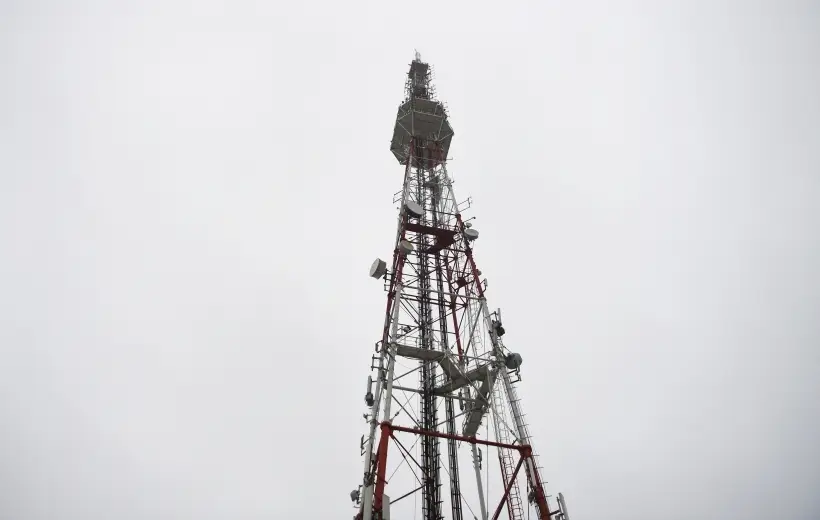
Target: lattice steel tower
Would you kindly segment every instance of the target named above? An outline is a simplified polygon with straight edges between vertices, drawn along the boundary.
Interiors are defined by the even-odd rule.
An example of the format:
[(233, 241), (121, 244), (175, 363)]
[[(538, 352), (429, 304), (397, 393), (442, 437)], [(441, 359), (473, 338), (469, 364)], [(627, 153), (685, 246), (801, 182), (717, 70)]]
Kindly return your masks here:
[(416, 55), (407, 75), (404, 99), (398, 110), (390, 151), (404, 167), (404, 185), (393, 201), (400, 204), (392, 263), (376, 259), (369, 274), (384, 281), (387, 299), (383, 331), (372, 356), (365, 397), (370, 412), (364, 415), (369, 427), (361, 442), (364, 465), (363, 481), (351, 493), (359, 520), (451, 519), (526, 518), (569, 520), (563, 498), (559, 493), (556, 510), (551, 511), (516, 388), (523, 358), (506, 347), (500, 311), (490, 312), (486, 298), (487, 283), (475, 262), (473, 250), (479, 233), (463, 215), (471, 202), (457, 203), (445, 165), (453, 133), (444, 104), (437, 100), (431, 80), (431, 68)]

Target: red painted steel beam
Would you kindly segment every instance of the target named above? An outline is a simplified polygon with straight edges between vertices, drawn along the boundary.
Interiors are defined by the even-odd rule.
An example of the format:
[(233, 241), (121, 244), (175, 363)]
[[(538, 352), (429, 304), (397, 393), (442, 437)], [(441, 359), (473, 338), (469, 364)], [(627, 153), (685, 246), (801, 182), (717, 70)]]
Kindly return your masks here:
[[(503, 481), (507, 481), (508, 477), (502, 456), (499, 449), (498, 457), (498, 461), (500, 466), (501, 473), (503, 478)], [(508, 509), (508, 513), (511, 519), (512, 520), (512, 510), (511, 501), (508, 493), (506, 497), (507, 505)]]
[(531, 477), (534, 480), (533, 485), (536, 495), (536, 501), (539, 511), (540, 520), (550, 520), (552, 513), (550, 512), (546, 497), (537, 467), (535, 466), (535, 462), (533, 457), (533, 469)]
[[(523, 453), (514, 471), (510, 480), (506, 485), (504, 494), (491, 520), (497, 520), (506, 501), (510, 491), (513, 485), (523, 463), (526, 457)], [(512, 514), (511, 510), (509, 514)]]
[[(479, 297), (484, 297), (484, 293), (483, 288), (479, 280), (478, 270), (472, 254), (472, 249), (465, 237), (465, 246), (466, 256), (469, 262), (470, 266), (469, 266), (474, 279), (473, 280), (476, 285)], [(463, 235), (465, 227), (462, 219), (460, 213), (456, 215), (459, 227)]]
[(449, 291), (451, 294), (449, 302), (450, 306), (456, 342), (460, 364), (463, 363), (463, 350), (461, 342), (458, 319), (456, 313), (456, 299), (457, 289), (454, 289), (452, 282), (452, 269), (449, 262), (445, 261), (445, 266), (447, 273), (447, 279)]
[[(475, 444), (512, 449), (519, 451), (523, 454), (532, 452), (529, 445), (520, 445), (501, 443), (490, 441), (482, 440), (475, 437), (469, 437), (434, 431), (390, 425), (390, 428), (394, 431), (398, 431), (434, 437), (463, 441), (471, 444)], [(382, 423), (383, 425), (390, 423)]]
[(381, 425), (381, 433), (377, 455), (377, 474), (374, 495), (374, 511), (379, 514), (382, 509), (383, 498), (385, 485), (386, 465), (388, 446), (388, 442), (391, 435), (391, 424), (384, 421)]

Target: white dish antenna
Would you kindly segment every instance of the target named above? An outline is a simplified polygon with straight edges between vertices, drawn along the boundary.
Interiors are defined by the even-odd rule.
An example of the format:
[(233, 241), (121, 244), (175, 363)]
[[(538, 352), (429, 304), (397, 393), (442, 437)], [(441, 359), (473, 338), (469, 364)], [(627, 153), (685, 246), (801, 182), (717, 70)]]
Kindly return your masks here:
[(472, 241), (478, 238), (479, 234), (479, 232), (475, 229), (471, 228), (467, 228), (464, 232), (464, 236), (468, 241)]
[(377, 258), (370, 267), (369, 276), (373, 278), (378, 279), (382, 277), (386, 274), (387, 269), (385, 261)]
[(408, 214), (413, 217), (418, 218), (423, 216), (424, 212), (423, 208), (417, 203), (413, 201), (407, 201), (405, 204), (405, 208)]
[(401, 240), (399, 243), (399, 249), (402, 254), (406, 255), (413, 251), (413, 244), (410, 242), (406, 240)]

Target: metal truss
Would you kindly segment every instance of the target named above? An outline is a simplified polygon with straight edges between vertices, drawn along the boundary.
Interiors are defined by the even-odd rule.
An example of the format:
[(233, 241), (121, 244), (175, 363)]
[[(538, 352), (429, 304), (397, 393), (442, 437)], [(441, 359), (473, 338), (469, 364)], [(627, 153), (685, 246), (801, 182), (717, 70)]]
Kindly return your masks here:
[[(366, 395), (369, 429), (363, 440), (364, 470), (360, 486), (352, 494), (360, 520), (471, 518), (497, 519), (505, 512), (511, 520), (528, 518), (549, 519), (563, 512), (550, 512), (527, 425), (515, 387), (520, 375), (521, 357), (507, 349), (501, 338), (504, 333), (500, 311), (490, 312), (485, 295), (487, 284), (473, 257), (473, 246), (478, 234), (461, 215), (467, 205), (457, 203), (446, 167), (447, 148), (452, 134), (444, 105), (435, 100), (428, 66), (416, 59), (411, 66), (391, 148), (405, 166), (403, 187), (394, 199), (400, 205), (392, 260), (382, 271), (387, 298), (382, 336), (376, 343)], [(397, 433), (413, 434), (417, 438), (409, 447), (398, 439)], [(400, 457), (387, 457), (391, 441)], [(484, 451), (496, 453), (497, 463), (484, 456)]]

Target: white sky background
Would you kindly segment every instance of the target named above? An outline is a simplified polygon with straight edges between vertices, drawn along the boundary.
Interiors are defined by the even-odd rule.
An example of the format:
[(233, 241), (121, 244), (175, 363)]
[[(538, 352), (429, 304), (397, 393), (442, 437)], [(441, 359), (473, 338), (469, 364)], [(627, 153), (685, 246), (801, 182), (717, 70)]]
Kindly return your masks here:
[(413, 48), (434, 65), (439, 96), (449, 103), (455, 136), (450, 167), (460, 200), (473, 195), (479, 266), (488, 278), (490, 306), (503, 308), (508, 344), (525, 358), (520, 389), (551, 493), (565, 492), (573, 519), (818, 519), (820, 474), (820, 232), (820, 7), (810, 2), (460, 2), (150, 2), (5, 2), (0, 12), (0, 518), (14, 520), (351, 518), (348, 494), (360, 481), (365, 382), (372, 345), (379, 338), (386, 295), (365, 273), (375, 256), (389, 257), (396, 226), (392, 194), (400, 188), (402, 170), (387, 149)]

